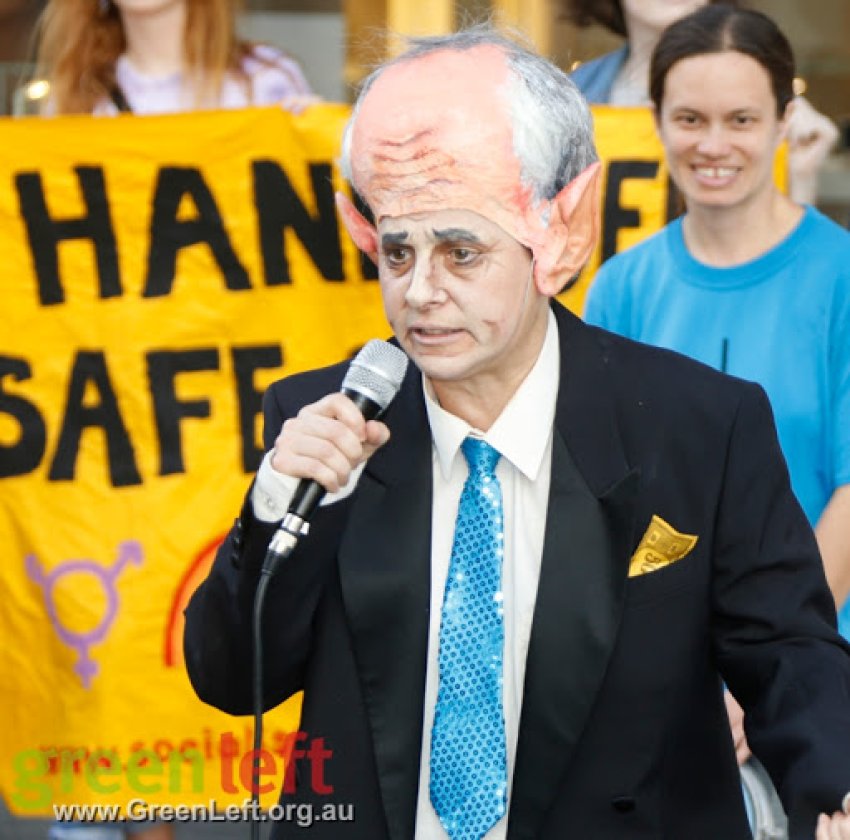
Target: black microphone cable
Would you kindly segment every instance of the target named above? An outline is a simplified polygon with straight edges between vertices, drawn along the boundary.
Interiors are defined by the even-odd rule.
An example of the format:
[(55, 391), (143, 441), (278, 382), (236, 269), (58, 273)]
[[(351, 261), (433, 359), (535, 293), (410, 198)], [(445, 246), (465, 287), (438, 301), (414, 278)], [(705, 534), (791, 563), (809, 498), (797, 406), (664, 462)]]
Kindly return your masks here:
[[(299, 482), (286, 515), (271, 540), (263, 563), (254, 599), (252, 618), (253, 652), (253, 703), (254, 733), (252, 759), (251, 787), (252, 819), (250, 840), (259, 840), (261, 818), (259, 809), (260, 753), (262, 746), (263, 714), (263, 666), (262, 617), (266, 594), (272, 578), (282, 562), (292, 554), (300, 539), (309, 533), (309, 521), (325, 494), (324, 488), (315, 481), (303, 479)], [(406, 372), (408, 357), (395, 345), (376, 339), (367, 343), (352, 361), (343, 381), (341, 391), (353, 401), (366, 420), (379, 418), (397, 393)]]

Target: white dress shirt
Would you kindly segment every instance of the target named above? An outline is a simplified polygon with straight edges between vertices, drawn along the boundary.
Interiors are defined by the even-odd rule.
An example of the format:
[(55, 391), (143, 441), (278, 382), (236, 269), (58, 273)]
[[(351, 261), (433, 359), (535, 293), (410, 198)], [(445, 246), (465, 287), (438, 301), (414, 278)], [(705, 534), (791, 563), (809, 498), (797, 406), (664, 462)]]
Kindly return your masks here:
[[(446, 840), (447, 836), (431, 804), (429, 790), (431, 732), (438, 689), (438, 659), (441, 612), (459, 500), (469, 470), (459, 446), (470, 433), (484, 439), (502, 455), (495, 471), (502, 488), (505, 536), (502, 582), (504, 613), (503, 702), (507, 754), (508, 800), (511, 794), (527, 653), (540, 570), (551, 473), (552, 432), (560, 368), (558, 333), (554, 316), (550, 311), (546, 336), (536, 363), (491, 428), (485, 433), (471, 428), (466, 422), (440, 408), (427, 383), (423, 378), (426, 406), (433, 439), (433, 486), (430, 620), (415, 840)], [(282, 519), (298, 481), (273, 470), (268, 452), (261, 464), (251, 497), (255, 515), (266, 522)], [(331, 504), (351, 494), (363, 469), (360, 465), (342, 490), (324, 497), (322, 504)], [(505, 840), (507, 813), (487, 834), (484, 840)]]
[[(430, 802), (429, 787), (431, 734), (438, 688), (438, 659), (441, 612), (459, 500), (469, 470), (459, 446), (470, 433), (484, 439), (502, 455), (495, 469), (502, 491), (505, 532), (505, 549), (502, 572), (502, 588), (504, 599), (503, 705), (505, 723), (508, 793), (510, 797), (523, 692), (526, 659), (539, 577), (551, 474), (552, 431), (560, 368), (557, 326), (551, 312), (546, 336), (538, 360), (494, 424), (485, 434), (470, 427), (467, 423), (441, 409), (425, 385), (426, 405), (433, 438), (433, 489), (431, 575), (431, 603), (419, 787), (415, 840), (445, 840), (447, 836)], [(485, 840), (502, 840), (506, 837), (507, 813), (485, 836)]]

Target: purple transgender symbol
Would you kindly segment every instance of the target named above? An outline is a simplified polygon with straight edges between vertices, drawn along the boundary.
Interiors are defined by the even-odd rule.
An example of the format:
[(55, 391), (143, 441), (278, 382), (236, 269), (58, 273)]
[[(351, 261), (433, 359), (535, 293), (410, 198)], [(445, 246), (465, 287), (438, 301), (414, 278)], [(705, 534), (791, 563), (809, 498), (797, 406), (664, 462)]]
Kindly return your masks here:
[[(92, 679), (98, 672), (98, 664), (89, 657), (89, 647), (104, 640), (115, 618), (118, 606), (118, 598), (115, 581), (126, 564), (142, 565), (142, 550), (139, 541), (128, 540), (119, 544), (118, 553), (112, 568), (105, 568), (91, 560), (69, 560), (55, 567), (50, 574), (45, 574), (35, 555), (28, 555), (25, 560), (26, 567), (29, 578), (42, 587), (49, 618), (60, 639), (67, 645), (77, 650), (79, 658), (73, 667), (85, 688), (89, 688)], [(74, 572), (88, 572), (99, 578), (107, 599), (106, 612), (97, 626), (88, 632), (75, 632), (64, 627), (59, 620), (54, 597), (54, 589), (59, 578)]]

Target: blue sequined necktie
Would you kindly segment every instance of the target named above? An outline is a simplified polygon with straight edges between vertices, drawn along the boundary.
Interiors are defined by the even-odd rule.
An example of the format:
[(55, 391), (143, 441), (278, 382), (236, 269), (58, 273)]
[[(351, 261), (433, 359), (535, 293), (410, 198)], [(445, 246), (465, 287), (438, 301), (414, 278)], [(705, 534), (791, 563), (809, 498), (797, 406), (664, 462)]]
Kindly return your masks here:
[(432, 733), (430, 760), (430, 798), (450, 840), (479, 840), (506, 812), (506, 753), (502, 699), (503, 627), (501, 577), (504, 543), (501, 489), (494, 470), (501, 455), (483, 440), (467, 437), (461, 447), (470, 469), (461, 494), (442, 610), (439, 647), (439, 686)]

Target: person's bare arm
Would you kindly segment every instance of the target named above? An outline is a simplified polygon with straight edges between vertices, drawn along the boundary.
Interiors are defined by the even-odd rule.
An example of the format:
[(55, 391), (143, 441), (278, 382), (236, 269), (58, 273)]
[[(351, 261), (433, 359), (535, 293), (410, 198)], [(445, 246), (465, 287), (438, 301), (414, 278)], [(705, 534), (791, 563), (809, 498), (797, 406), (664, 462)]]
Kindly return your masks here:
[(850, 593), (850, 483), (836, 489), (821, 516), (815, 528), (815, 533), (822, 556), (827, 579), (838, 609), (842, 607)]
[(838, 138), (839, 132), (833, 121), (819, 112), (804, 97), (797, 97), (793, 103), (788, 125), (789, 167), (789, 192), (792, 199), (799, 203), (815, 204), (819, 171)]

